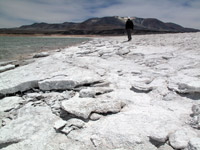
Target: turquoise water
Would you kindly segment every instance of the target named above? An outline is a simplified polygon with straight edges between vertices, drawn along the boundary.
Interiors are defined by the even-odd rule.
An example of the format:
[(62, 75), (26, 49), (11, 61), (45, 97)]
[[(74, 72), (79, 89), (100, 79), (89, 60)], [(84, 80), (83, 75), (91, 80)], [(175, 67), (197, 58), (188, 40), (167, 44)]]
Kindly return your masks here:
[(54, 50), (60, 48), (64, 48), (68, 46), (76, 44), (89, 40), (88, 38), (79, 38), (59, 37), (24, 37), (26, 36), (22, 37), (16, 36), (17, 37), (10, 36), (12, 37), (6, 36), (0, 36), (0, 61), (6, 61), (15, 59), (23, 55), (23, 56), (29, 54), (42, 51), (50, 50)]

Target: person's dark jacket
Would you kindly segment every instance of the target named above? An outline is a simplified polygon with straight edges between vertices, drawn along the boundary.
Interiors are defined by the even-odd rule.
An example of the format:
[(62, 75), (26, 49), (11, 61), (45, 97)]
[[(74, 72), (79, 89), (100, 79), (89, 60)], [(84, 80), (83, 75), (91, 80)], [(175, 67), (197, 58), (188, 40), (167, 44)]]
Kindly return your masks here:
[(129, 19), (128, 19), (126, 23), (126, 29), (132, 29), (133, 30), (134, 29), (134, 25), (132, 21)]

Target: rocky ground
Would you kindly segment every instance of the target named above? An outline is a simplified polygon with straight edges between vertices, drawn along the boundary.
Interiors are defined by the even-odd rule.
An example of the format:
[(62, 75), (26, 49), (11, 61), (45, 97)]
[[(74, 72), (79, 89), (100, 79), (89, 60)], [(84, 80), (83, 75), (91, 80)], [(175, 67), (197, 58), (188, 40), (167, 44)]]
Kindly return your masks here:
[(7, 150), (14, 150), (18, 149), (27, 150), (115, 150), (200, 150), (200, 33), (188, 33), (183, 34), (146, 35), (134, 36), (132, 42), (126, 42), (126, 37), (110, 37), (94, 38), (90, 41), (79, 46), (75, 46), (58, 51), (51, 55), (43, 58), (35, 58), (33, 63), (0, 73), (0, 149)]

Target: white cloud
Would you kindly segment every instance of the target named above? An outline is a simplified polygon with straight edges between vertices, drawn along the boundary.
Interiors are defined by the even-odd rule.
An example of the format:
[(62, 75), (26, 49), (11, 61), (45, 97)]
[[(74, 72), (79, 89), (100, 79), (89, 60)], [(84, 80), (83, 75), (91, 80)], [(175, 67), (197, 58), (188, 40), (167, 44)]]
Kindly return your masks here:
[(0, 29), (2, 27), (3, 28), (7, 28), (16, 27), (22, 25), (23, 22), (15, 20), (5, 18), (1, 17), (0, 18)]
[[(0, 22), (4, 21), (5, 23), (5, 18), (7, 17), (7, 21), (6, 22), (14, 22), (11, 20), (21, 20), (21, 24), (25, 23), (24, 22), (23, 20), (32, 20), (32, 22), (39, 22), (58, 23), (68, 21), (75, 21), (85, 17), (88, 13), (87, 10), (82, 7), (81, 3), (75, 3), (68, 1), (66, 2), (62, 0), (52, 1), (54, 0), (42, 0), (42, 3), (40, 2), (21, 0), (9, 0), (5, 1), (0, 1), (0, 14), (4, 14), (5, 15), (4, 20), (1, 20)], [(6, 23), (3, 24), (6, 25)]]
[(184, 3), (188, 2), (186, 1), (188, 0), (179, 0), (175, 1), (169, 0), (139, 0), (141, 1), (133, 0), (132, 1), (126, 0), (121, 0), (121, 4), (115, 5), (108, 8), (104, 8), (100, 10), (97, 13), (98, 16), (112, 15), (127, 16), (133, 16), (147, 18), (156, 18), (166, 22), (173, 22), (181, 25), (186, 27), (190, 27), (199, 28), (200, 30), (200, 10), (198, 6), (200, 6), (200, 1), (196, 0), (198, 1), (190, 0), (194, 3), (191, 3), (191, 7), (184, 6)]
[(13, 23), (13, 27), (31, 23), (38, 22), (59, 23), (67, 21), (82, 21), (90, 17), (117, 16), (132, 16), (148, 18), (157, 18), (163, 21), (168, 22), (172, 22), (177, 23), (183, 26), (188, 27), (200, 28), (200, 1), (198, 0), (33, 0), (35, 1), (27, 0), (0, 0), (0, 27), (12, 27)]

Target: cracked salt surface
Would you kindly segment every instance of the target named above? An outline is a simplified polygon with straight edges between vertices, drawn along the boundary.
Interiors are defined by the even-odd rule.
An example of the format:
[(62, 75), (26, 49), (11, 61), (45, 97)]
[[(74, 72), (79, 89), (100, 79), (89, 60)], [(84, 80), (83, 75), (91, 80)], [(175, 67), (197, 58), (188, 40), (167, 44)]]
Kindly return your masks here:
[(26, 150), (45, 149), (79, 149), (83, 150), (124, 149), (132, 149), (153, 150), (166, 148), (169, 149), (186, 149), (190, 150), (197, 147), (196, 141), (199, 141), (200, 135), (200, 114), (198, 113), (200, 105), (200, 89), (199, 85), (200, 77), (200, 33), (187, 33), (182, 34), (145, 35), (133, 36), (133, 40), (129, 42), (124, 42), (125, 37), (111, 37), (95, 38), (79, 46), (75, 46), (59, 51), (44, 58), (39, 58), (31, 64), (0, 73), (0, 148), (5, 150), (20, 149)]

